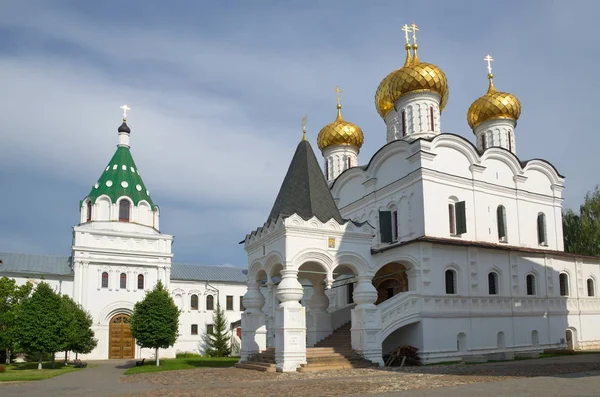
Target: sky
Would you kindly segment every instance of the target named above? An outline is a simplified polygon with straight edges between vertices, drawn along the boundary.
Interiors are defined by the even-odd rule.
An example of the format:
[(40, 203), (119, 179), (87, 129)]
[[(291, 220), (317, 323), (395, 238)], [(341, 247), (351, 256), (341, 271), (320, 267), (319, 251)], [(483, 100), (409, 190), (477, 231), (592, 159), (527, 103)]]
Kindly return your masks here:
[(467, 109), (487, 88), (485, 55), (492, 54), (496, 88), (516, 94), (522, 104), (522, 114), (514, 131), (519, 159), (542, 158), (552, 163), (566, 179), (564, 208), (577, 208), (599, 180), (597, 173), (600, 136), (597, 130), (600, 54), (596, 15), (600, 14), (600, 1), (549, 1), (342, 0), (262, 1), (157, 1), (0, 0), (0, 251), (62, 255), (71, 255), (72, 227), (79, 222), (79, 203), (89, 192), (115, 151), (123, 103), (132, 108), (128, 115), (133, 156), (153, 199), (161, 208), (161, 232), (174, 235), (174, 262), (247, 267), (246, 255), (240, 240), (266, 220), (301, 134), (301, 118), (307, 113), (309, 138), (319, 157), (316, 139), (319, 129), (336, 118), (335, 86), (341, 86), (344, 118), (362, 127), (366, 138), (358, 160), (363, 164), (385, 143), (385, 125), (375, 110), (373, 96), (381, 79), (404, 63), (402, 24), (417, 22), (420, 59), (443, 68), (449, 81), (450, 99), (442, 115), (442, 129), (475, 140), (466, 122)]

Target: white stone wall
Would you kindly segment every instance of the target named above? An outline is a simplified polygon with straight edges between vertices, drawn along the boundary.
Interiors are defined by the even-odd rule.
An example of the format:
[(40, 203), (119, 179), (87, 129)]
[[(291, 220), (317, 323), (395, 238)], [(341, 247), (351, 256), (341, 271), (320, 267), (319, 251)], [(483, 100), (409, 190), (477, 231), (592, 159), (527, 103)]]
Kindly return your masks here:
[[(396, 101), (395, 106), (385, 117), (385, 121), (387, 128), (387, 143), (400, 139), (414, 139), (419, 137), (430, 136), (441, 133), (440, 116), (440, 111), (439, 107), (441, 96), (434, 92), (428, 91), (426, 92), (415, 92), (404, 94)], [(402, 113), (404, 112), (405, 127), (403, 127)], [(433, 121), (431, 117), (433, 111)]]
[[(203, 342), (208, 324), (213, 324), (213, 315), (217, 305), (217, 298), (220, 303), (221, 307), (224, 311), (230, 326), (232, 323), (241, 319), (240, 298), (243, 297), (247, 290), (247, 284), (225, 283), (221, 283), (201, 281), (196, 282), (190, 281), (172, 280), (170, 292), (175, 302), (182, 312), (179, 319), (179, 335), (173, 350), (177, 352), (186, 352), (203, 353)], [(206, 299), (209, 295), (213, 296), (214, 302), (214, 310), (207, 310)], [(191, 307), (191, 299), (192, 295), (198, 295), (198, 309), (194, 311)], [(226, 310), (226, 304), (227, 296), (233, 296), (233, 310)], [(198, 335), (192, 335), (192, 325), (198, 325)]]
[(354, 167), (358, 165), (358, 150), (356, 147), (347, 145), (336, 145), (327, 147), (323, 151), (323, 155), (325, 163), (324, 170), (327, 174), (326, 179), (328, 182), (333, 180), (339, 176), (343, 172), (349, 168)]
[(92, 204), (91, 222), (100, 221), (108, 221), (119, 222), (119, 208), (121, 200), (126, 200), (130, 202), (130, 219), (129, 223), (147, 226), (159, 230), (159, 211), (157, 207), (154, 211), (146, 200), (141, 200), (136, 206), (131, 199), (125, 196), (121, 197), (113, 204), (110, 198), (105, 195), (99, 196), (93, 205), (89, 200), (83, 200), (80, 209), (80, 224), (88, 223), (87, 217), (88, 211), (88, 206)]
[(492, 147), (500, 147), (510, 151), (516, 155), (515, 138), (514, 130), (516, 125), (516, 121), (509, 119), (495, 119), (486, 121), (477, 126), (474, 130), (476, 136), (477, 146), (480, 151), (482, 151)]
[[(499, 243), (496, 210), (499, 205), (505, 206), (507, 237), (505, 243), (518, 246), (557, 250), (563, 250), (562, 221), (561, 217), (563, 180), (549, 164), (538, 160), (529, 161), (524, 168), (510, 153), (494, 148), (488, 149), (483, 155), (479, 155), (471, 144), (462, 138), (448, 134), (441, 134), (430, 142), (422, 140), (410, 144), (401, 140), (391, 143), (377, 153), (366, 170), (356, 168), (344, 174), (332, 184), (332, 192), (344, 216), (360, 221), (368, 221), (379, 229), (378, 214), (380, 210), (397, 210), (399, 222), (399, 242), (423, 235), (495, 243)], [(458, 237), (451, 236), (449, 226), (448, 203), (465, 200), (467, 232)], [(538, 244), (537, 217), (540, 212), (546, 215), (546, 245)], [(375, 238), (372, 245), (378, 246), (380, 239)]]

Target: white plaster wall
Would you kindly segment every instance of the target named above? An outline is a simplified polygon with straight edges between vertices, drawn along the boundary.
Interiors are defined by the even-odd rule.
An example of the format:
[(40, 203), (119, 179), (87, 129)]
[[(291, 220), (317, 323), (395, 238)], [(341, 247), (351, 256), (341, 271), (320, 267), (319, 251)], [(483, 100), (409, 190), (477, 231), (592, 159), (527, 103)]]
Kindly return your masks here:
[[(130, 219), (129, 223), (142, 225), (154, 228), (158, 230), (158, 211), (153, 211), (147, 201), (143, 200), (136, 205), (127, 197), (121, 197), (113, 204), (108, 196), (100, 196), (92, 206), (91, 222), (102, 221), (108, 221), (119, 222), (119, 204), (121, 200), (126, 200), (131, 203), (130, 212)], [(82, 201), (80, 212), (80, 225), (87, 223), (87, 213), (90, 202), (88, 199)]]
[[(324, 162), (328, 165), (323, 169), (328, 171), (328, 175), (326, 175), (327, 181), (331, 181), (338, 177), (343, 172), (349, 168), (354, 167), (358, 165), (358, 148), (347, 145), (337, 145), (326, 147), (323, 151)], [(349, 167), (348, 160), (350, 158), (350, 165)]]
[[(401, 96), (396, 102), (394, 107), (386, 116), (384, 120), (387, 127), (387, 131), (386, 138), (388, 143), (392, 141), (405, 138), (414, 138), (424, 134), (435, 134), (440, 132), (440, 112), (439, 107), (441, 96), (433, 92), (413, 92)], [(406, 136), (403, 136), (402, 115), (403, 110), (405, 112), (406, 132)], [(433, 108), (433, 130), (431, 127), (431, 117), (430, 108)]]

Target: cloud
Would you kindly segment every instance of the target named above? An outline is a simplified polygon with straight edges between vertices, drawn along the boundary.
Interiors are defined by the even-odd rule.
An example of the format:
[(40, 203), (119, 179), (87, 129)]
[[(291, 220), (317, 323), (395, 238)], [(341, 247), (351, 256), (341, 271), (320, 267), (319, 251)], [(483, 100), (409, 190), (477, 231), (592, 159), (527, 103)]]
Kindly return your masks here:
[[(516, 132), (518, 154), (523, 158), (539, 157), (548, 159), (567, 177), (566, 206), (574, 207), (593, 186), (594, 170), (582, 163), (592, 157), (600, 139), (590, 128), (599, 82), (592, 76), (600, 58), (595, 48), (594, 1), (576, 8), (556, 1), (542, 7), (508, 1), (503, 9), (469, 1), (448, 3), (407, 5), (392, 1), (364, 5), (362, 1), (283, 3), (276, 2), (211, 5), (189, 2), (178, 8), (159, 2), (134, 2), (73, 3), (12, 0), (0, 16), (0, 74), (5, 82), (0, 100), (0, 130), (3, 186), (37, 173), (66, 188), (50, 192), (72, 206), (61, 206), (52, 224), (34, 223), (44, 209), (27, 210), (16, 201), (10, 201), (36, 230), (0, 245), (55, 251), (56, 237), (51, 244), (39, 241), (39, 236), (60, 230), (68, 250), (68, 228), (77, 220), (76, 205), (96, 181), (115, 149), (120, 104), (131, 105), (132, 152), (148, 188), (161, 209), (163, 232), (176, 234), (176, 261), (245, 264), (245, 253), (237, 244), (247, 232), (262, 224), (272, 204), (300, 136), (300, 118), (307, 112), (312, 142), (320, 128), (335, 118), (334, 86), (341, 85), (345, 118), (363, 127), (366, 142), (361, 152), (362, 164), (385, 143), (385, 126), (374, 110), (373, 95), (382, 78), (403, 63), (401, 23), (420, 21), (420, 58), (444, 68), (450, 83), (450, 102), (443, 114), (442, 129), (473, 139), (464, 118), (469, 104), (486, 90), (484, 55), (490, 51), (496, 59), (494, 69), (498, 88), (517, 94), (524, 107)], [(16, 221), (4, 213), (0, 236), (9, 234)]]

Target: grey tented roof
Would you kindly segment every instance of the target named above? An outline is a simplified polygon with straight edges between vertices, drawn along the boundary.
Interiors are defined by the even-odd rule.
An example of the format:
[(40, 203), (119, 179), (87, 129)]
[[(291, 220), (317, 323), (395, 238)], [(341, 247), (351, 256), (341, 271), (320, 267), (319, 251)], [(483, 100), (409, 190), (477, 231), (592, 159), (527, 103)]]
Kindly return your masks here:
[(6, 253), (0, 252), (0, 274), (7, 273), (40, 274), (38, 275), (72, 275), (71, 258), (66, 256), (57, 256), (28, 254)]
[(186, 264), (172, 264), (171, 273), (171, 280), (209, 281), (220, 282), (231, 282), (246, 283), (247, 279), (247, 270), (241, 268), (221, 266), (210, 266)]
[(333, 198), (310, 143), (303, 139), (298, 145), (270, 214), (268, 220), (286, 217), (296, 214), (306, 220), (314, 216), (322, 222), (326, 222), (333, 218), (339, 223), (344, 223), (338, 208)]
[[(40, 276), (49, 275), (65, 275), (72, 276), (71, 257), (61, 256), (27, 254), (7, 253), (0, 252), (0, 275), (12, 273), (29, 274)], [(246, 283), (247, 270), (242, 268), (218, 266), (209, 266), (186, 264), (172, 264), (171, 273), (171, 280), (178, 280)]]

